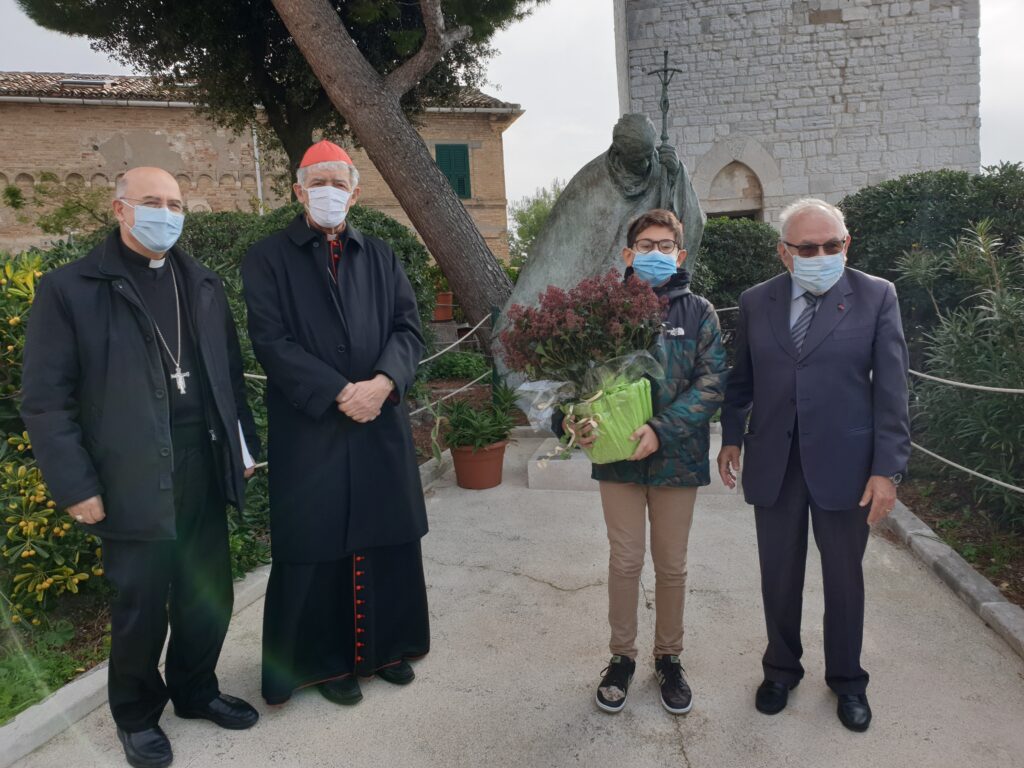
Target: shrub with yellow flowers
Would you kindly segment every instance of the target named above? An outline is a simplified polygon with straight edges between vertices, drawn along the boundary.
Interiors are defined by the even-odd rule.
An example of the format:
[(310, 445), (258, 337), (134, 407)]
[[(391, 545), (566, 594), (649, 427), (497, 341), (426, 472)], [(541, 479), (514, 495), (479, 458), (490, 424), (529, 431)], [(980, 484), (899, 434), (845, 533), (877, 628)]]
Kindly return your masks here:
[(32, 457), (28, 433), (9, 435), (0, 454), (0, 502), (3, 506), (6, 535), (1, 547), (3, 582), (0, 586), (2, 608), (6, 609), (12, 623), (28, 622), (37, 626), (40, 622), (40, 614), (53, 606), (55, 598), (65, 593), (77, 593), (91, 577), (103, 575), (99, 539), (73, 524), (50, 497), (37, 465)]

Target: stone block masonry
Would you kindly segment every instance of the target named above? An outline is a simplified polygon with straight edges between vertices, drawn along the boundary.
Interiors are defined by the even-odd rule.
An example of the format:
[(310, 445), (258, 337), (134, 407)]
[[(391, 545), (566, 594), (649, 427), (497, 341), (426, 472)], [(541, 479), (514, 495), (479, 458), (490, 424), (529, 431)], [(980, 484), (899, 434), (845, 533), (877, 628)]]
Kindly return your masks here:
[(918, 171), (947, 168), (978, 172), (980, 161), (978, 109), (980, 98), (979, 0), (662, 0), (615, 0), (620, 109), (659, 117), (660, 85), (645, 72), (661, 66), (663, 50), (669, 50), (670, 65), (684, 70), (671, 82), (671, 138), (692, 174), (699, 197), (710, 213), (738, 208), (734, 201), (720, 201), (712, 191), (721, 172), (732, 163), (746, 164), (761, 185), (750, 194), (765, 219), (774, 222), (780, 209), (796, 196), (811, 194), (834, 202), (868, 184)]

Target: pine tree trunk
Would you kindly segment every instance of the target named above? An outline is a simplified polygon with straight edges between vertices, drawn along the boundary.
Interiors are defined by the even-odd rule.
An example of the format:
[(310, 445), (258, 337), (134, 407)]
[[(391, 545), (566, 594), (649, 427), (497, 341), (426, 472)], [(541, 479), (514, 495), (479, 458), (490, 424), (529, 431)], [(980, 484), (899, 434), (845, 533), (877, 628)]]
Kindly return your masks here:
[(275, 7), (330, 98), (409, 217), (420, 236), (445, 275), (468, 319), (474, 324), (489, 314), (492, 307), (502, 307), (511, 293), (511, 283), (424, 142), (401, 109), (400, 94), (364, 58), (327, 0), (273, 0)]

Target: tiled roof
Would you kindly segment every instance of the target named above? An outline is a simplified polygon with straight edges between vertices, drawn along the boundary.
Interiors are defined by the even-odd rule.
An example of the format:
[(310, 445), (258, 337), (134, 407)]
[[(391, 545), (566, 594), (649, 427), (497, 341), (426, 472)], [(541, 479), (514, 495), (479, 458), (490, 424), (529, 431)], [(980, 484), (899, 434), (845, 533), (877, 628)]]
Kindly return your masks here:
[[(19, 72), (0, 72), (0, 97), (72, 98), (70, 99), (169, 102), (191, 102), (189, 86), (176, 86), (166, 87), (153, 78), (146, 76), (107, 75), (66, 73)], [(483, 109), (520, 110), (519, 105), (505, 102), (473, 88), (464, 88), (453, 98), (440, 103), (428, 103), (429, 107), (443, 109)]]
[(155, 101), (188, 101), (188, 87), (165, 88), (150, 77), (138, 76), (28, 72), (0, 72), (0, 96), (18, 96), (59, 98)]

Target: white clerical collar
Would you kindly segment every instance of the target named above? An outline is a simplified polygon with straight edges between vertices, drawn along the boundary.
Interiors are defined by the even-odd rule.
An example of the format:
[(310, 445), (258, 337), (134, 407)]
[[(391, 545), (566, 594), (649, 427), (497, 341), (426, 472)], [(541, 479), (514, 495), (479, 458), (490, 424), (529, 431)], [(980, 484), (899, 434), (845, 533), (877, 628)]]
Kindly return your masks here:
[(149, 264), (149, 268), (154, 269), (159, 269), (164, 267), (167, 260), (166, 256), (159, 259), (150, 259)]

